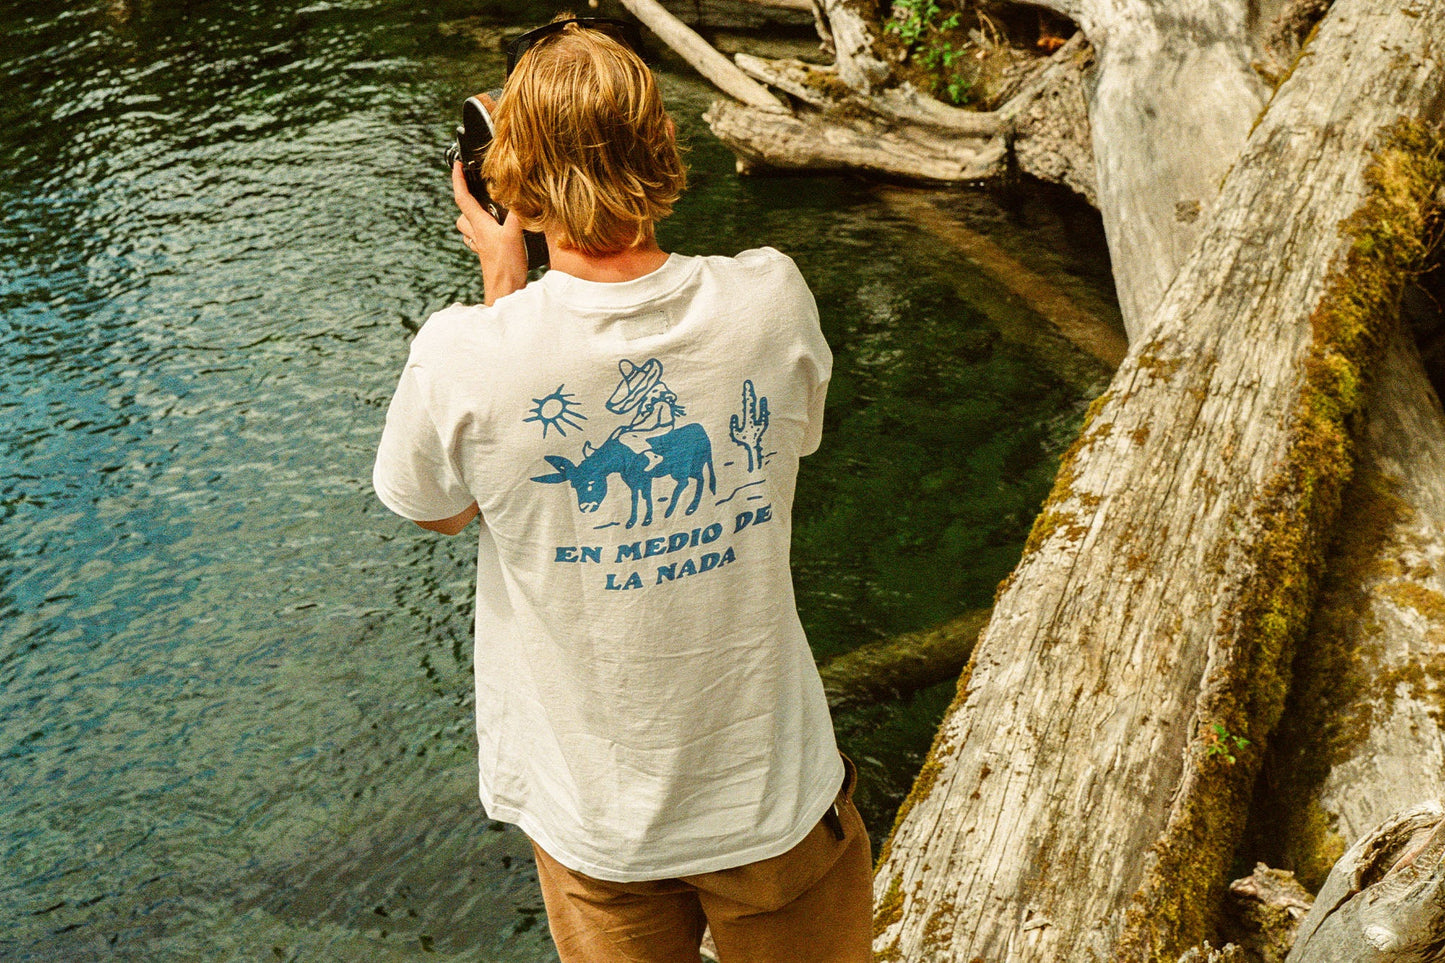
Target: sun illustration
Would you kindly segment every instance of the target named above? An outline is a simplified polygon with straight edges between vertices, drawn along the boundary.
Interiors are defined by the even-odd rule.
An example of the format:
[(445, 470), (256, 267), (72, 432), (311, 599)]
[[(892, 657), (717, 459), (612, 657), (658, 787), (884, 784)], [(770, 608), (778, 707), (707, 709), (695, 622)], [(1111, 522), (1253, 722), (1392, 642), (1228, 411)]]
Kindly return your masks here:
[(563, 392), (564, 385), (560, 385), (554, 392), (540, 399), (533, 399), (535, 407), (532, 411), (532, 416), (524, 419), (525, 422), (542, 422), (544, 440), (548, 429), (554, 427), (565, 437), (565, 427), (580, 427), (580, 422), (574, 419), (587, 420), (587, 416), (583, 415), (572, 402), (573, 395)]

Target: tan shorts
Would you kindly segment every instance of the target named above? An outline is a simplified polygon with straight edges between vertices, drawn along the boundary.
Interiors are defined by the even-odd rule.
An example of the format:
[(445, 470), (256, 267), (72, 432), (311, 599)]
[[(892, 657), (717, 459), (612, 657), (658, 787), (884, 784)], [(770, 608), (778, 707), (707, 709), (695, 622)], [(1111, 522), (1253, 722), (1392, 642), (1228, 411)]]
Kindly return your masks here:
[(603, 882), (566, 868), (533, 844), (551, 932), (563, 963), (697, 963), (704, 929), (710, 925), (721, 963), (867, 963), (872, 960), (871, 853), (864, 824), (851, 799), (857, 771), (846, 759), (847, 772), (834, 807), (796, 847), (781, 855), (731, 869), (672, 879), (629, 883)]

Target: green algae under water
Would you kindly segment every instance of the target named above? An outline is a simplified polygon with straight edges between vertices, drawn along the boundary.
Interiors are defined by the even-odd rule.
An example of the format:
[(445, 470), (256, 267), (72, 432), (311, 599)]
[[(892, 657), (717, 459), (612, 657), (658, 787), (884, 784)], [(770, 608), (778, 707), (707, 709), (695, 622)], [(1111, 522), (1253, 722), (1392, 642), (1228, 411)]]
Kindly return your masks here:
[[(0, 919), (0, 957), (9, 960), (544, 960), (552, 958), (525, 839), (482, 816), (475, 797), (470, 681), (471, 540), (434, 538), (389, 515), (369, 492), (370, 457), (409, 336), (430, 310), (480, 295), (473, 263), (457, 241), (441, 155), (461, 97), (501, 74), (500, 55), (483, 40), (550, 15), (551, 7), (518, 3), (112, 3), (75, 7), (5, 4), (0, 141), (0, 318), (5, 328), (0, 459)], [(1045, 322), (910, 222), (867, 184), (845, 177), (740, 178), (698, 117), (712, 95), (698, 80), (664, 59), (663, 89), (691, 146), (692, 190), (661, 233), (665, 245), (690, 253), (728, 253), (766, 243), (793, 255), (814, 287), (837, 360), (823, 450), (805, 463), (798, 494), (795, 558), (799, 605), (819, 659), (983, 605), (1014, 562), (1062, 450), (1104, 370), (1043, 331)], [(971, 226), (1100, 313), (1113, 310), (1098, 218), (1036, 184), (1008, 206), (978, 191), (936, 195)], [(841, 741), (865, 770), (860, 800), (875, 833), (885, 832), (952, 691), (949, 685), (837, 720)]]

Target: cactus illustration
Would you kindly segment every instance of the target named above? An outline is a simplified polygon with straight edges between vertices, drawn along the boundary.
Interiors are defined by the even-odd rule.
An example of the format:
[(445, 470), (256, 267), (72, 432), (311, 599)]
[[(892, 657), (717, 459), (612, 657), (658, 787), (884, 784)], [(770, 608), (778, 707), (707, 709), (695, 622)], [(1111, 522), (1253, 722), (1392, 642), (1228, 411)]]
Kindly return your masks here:
[(730, 419), (730, 438), (747, 451), (747, 471), (752, 472), (762, 468), (764, 456), (762, 438), (768, 426), (769, 416), (767, 398), (758, 399), (752, 380), (747, 380), (743, 383), (741, 416), (733, 415)]

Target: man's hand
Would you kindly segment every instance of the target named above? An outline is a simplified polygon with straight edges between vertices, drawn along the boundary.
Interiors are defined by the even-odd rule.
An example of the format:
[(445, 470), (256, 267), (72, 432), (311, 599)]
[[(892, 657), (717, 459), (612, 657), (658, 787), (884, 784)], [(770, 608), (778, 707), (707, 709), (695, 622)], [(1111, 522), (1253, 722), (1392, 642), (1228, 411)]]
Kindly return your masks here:
[(509, 217), (500, 225), (480, 204), (467, 188), (461, 165), (458, 161), (452, 165), (452, 183), (455, 202), (461, 212), (456, 223), (466, 245), (477, 254), (483, 276), (485, 305), (491, 305), (498, 299), (523, 287), (527, 281), (527, 258), (519, 217)]

